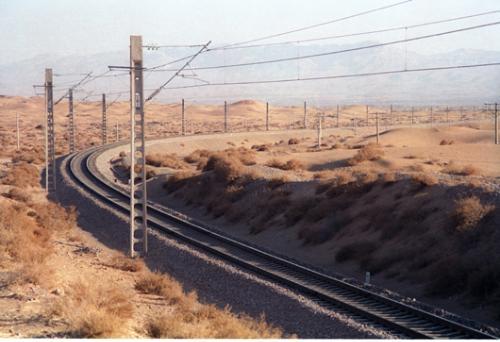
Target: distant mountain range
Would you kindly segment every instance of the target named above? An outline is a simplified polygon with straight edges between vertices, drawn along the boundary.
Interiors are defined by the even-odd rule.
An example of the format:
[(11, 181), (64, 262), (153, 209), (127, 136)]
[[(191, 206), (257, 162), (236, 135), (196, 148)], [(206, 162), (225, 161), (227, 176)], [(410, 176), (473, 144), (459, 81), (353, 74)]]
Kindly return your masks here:
[[(211, 103), (249, 98), (283, 104), (298, 104), (305, 100), (315, 105), (362, 103), (397, 104), (480, 104), (500, 99), (500, 67), (484, 67), (480, 68), (399, 74), (330, 80), (206, 87), (177, 90), (165, 90), (154, 100), (173, 102), (185, 97), (187, 101)], [(397, 47), (383, 47), (301, 60), (244, 67), (192, 71), (186, 68), (182, 77), (175, 80), (168, 87), (196, 84), (246, 81), (367, 73), (381, 71), (480, 63), (500, 62), (500, 52), (463, 49), (444, 54), (422, 55)], [(45, 67), (52, 67), (55, 74), (80, 74), (92, 71), (94, 75), (104, 72), (109, 65), (128, 65), (128, 50), (80, 56), (72, 55), (61, 56), (41, 55), (34, 58), (0, 66), (0, 95), (34, 95), (32, 84), (42, 84)], [(255, 61), (349, 49), (356, 45), (330, 45), (259, 47), (248, 49), (220, 50), (202, 54), (192, 63), (191, 67), (245, 63)], [(100, 79), (86, 85), (82, 91), (75, 94), (77, 98), (83, 98), (91, 92), (97, 97), (102, 92), (114, 92), (128, 89), (129, 80), (127, 75)], [(190, 49), (161, 49), (156, 51), (144, 51), (146, 68), (187, 56), (196, 50)], [(163, 82), (174, 72), (147, 73), (145, 81), (146, 95)], [(71, 75), (55, 77), (56, 95), (62, 93), (67, 86), (82, 76)], [(164, 67), (174, 69), (180, 67), (183, 62)], [(111, 74), (124, 74), (119, 70)], [(123, 99), (127, 98), (129, 94), (124, 94)], [(374, 43), (366, 42), (359, 45)]]

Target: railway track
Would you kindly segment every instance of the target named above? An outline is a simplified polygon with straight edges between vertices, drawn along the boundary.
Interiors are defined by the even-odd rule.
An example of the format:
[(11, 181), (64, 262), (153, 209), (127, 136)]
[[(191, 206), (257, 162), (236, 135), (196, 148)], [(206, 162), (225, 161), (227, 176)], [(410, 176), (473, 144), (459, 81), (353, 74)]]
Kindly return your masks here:
[[(383, 329), (392, 335), (402, 338), (433, 339), (497, 339), (498, 337), (486, 332), (475, 329), (450, 319), (442, 317), (384, 296), (317, 271), (249, 245), (213, 230), (180, 214), (152, 202), (148, 202), (148, 227), (159, 230), (266, 278), (296, 290), (320, 305), (348, 315), (359, 322)], [(109, 180), (97, 169), (96, 158), (100, 153), (121, 144), (114, 144), (87, 150), (67, 156), (64, 164), (68, 173), (77, 184), (93, 196), (125, 214), (129, 212), (129, 198), (127, 192)]]

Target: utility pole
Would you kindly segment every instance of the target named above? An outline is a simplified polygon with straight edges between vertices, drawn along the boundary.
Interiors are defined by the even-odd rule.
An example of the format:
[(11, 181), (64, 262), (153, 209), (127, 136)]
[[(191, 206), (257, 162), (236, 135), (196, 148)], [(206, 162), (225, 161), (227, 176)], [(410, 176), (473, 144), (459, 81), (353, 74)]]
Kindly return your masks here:
[(446, 113), (446, 121), (448, 125), (449, 126), (450, 126), (449, 115), (449, 107), (447, 106), (445, 111)]
[(106, 100), (106, 96), (103, 92), (102, 97), (102, 124), (101, 129), (102, 145), (104, 145), (108, 143), (107, 132), (107, 125)]
[(224, 101), (224, 132), (227, 132), (228, 130), (228, 116), (227, 105), (227, 101)]
[(20, 149), (20, 132), (19, 117), (19, 113), (16, 113), (16, 147), (18, 152)]
[(336, 117), (337, 123), (337, 128), (341, 127), (339, 125), (340, 114), (339, 105), (337, 105), (337, 113)]
[(303, 121), (304, 121), (303, 123), (304, 129), (307, 129), (307, 104), (305, 100), (304, 102), (304, 108), (303, 106), (304, 112), (304, 117)]
[(392, 125), (396, 124), (394, 123), (395, 121), (393, 115), (393, 107), (391, 103), (390, 108), (390, 116)]
[(119, 133), (119, 126), (118, 122), (116, 122), (115, 127), (115, 142), (118, 142), (120, 140)]
[(412, 105), (411, 110), (411, 126), (413, 125), (414, 121), (414, 108)]
[(318, 149), (321, 149), (322, 133), (322, 113), (318, 113), (317, 116), (318, 116), (317, 131), (317, 143)]
[(75, 132), (74, 119), (73, 98), (73, 90), (71, 87), (68, 91), (68, 103), (69, 109), (68, 107), (69, 113), (68, 112), (69, 122), (69, 134), (68, 138), (69, 146), (69, 152), (74, 154), (75, 150)]
[(368, 126), (369, 118), (369, 107), (370, 106), (366, 105), (366, 124), (364, 125)]
[[(147, 227), (147, 217), (146, 168), (145, 161), (146, 157), (145, 144), (145, 130), (143, 80), (143, 65), (142, 42), (142, 36), (130, 36), (130, 69), (131, 81), (130, 85), (131, 91), (131, 116), (130, 120), (131, 128), (130, 169), (130, 257), (146, 255), (148, 250)], [(141, 177), (142, 183), (136, 187), (135, 180), (135, 173), (136, 159), (140, 168)], [(142, 242), (142, 250), (137, 250)]]
[(55, 151), (55, 142), (54, 119), (54, 114), (53, 110), (54, 106), (53, 101), (53, 76), (52, 69), (48, 68), (45, 71), (45, 91), (46, 113), (45, 138), (45, 176), (45, 183), (47, 194), (55, 193), (56, 189), (56, 174)]
[(379, 144), (379, 113), (377, 113), (379, 112), (375, 113), (376, 117), (376, 143)]
[(431, 105), (430, 110), (430, 119), (431, 127), (433, 127), (433, 108)]
[(269, 105), (267, 101), (266, 104), (266, 131), (269, 131)]
[(494, 113), (495, 131), (495, 144), (498, 145), (499, 143), (499, 136), (498, 131), (499, 127), (498, 118), (498, 103), (486, 103), (485, 106), (487, 106), (485, 111), (489, 111), (489, 106), (492, 105), (494, 106)]
[(184, 99), (182, 99), (181, 108), (181, 135), (184, 136), (185, 134), (185, 103)]

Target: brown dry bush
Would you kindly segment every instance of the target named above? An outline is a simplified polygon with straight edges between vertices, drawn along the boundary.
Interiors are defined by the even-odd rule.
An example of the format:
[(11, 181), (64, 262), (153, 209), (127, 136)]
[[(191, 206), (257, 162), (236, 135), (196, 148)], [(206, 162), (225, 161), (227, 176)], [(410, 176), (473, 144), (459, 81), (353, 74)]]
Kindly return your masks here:
[(107, 266), (128, 272), (141, 272), (146, 268), (145, 264), (143, 260), (139, 259), (130, 258), (122, 254), (117, 254), (112, 257)]
[(438, 180), (434, 175), (426, 173), (420, 173), (411, 176), (411, 180), (415, 183), (422, 186), (432, 186), (437, 184)]
[(218, 309), (212, 305), (199, 305), (189, 310), (176, 310), (170, 314), (166, 314), (152, 318), (146, 325), (146, 330), (149, 336), (155, 338), (188, 338), (192, 339), (196, 338), (241, 339), (269, 338), (284, 338), (282, 330), (266, 323), (264, 316), (257, 320), (251, 318), (245, 315), (234, 315), (227, 307), (223, 310)]
[(442, 172), (447, 173), (453, 175), (459, 175), (464, 176), (477, 175), (481, 173), (480, 169), (474, 166), (469, 164), (470, 165), (461, 166), (452, 161), (450, 161), (446, 167), (442, 169)]
[(180, 284), (176, 281), (165, 274), (153, 273), (147, 273), (143, 274), (137, 281), (136, 280), (135, 289), (143, 293), (148, 294), (152, 294), (164, 297), (171, 303), (178, 303), (184, 299), (185, 295)]
[(163, 188), (169, 192), (174, 192), (178, 190), (188, 183), (186, 182), (190, 179), (196, 175), (192, 172), (188, 171), (184, 172), (177, 172), (169, 176), (166, 182), (164, 183)]
[(300, 143), (299, 139), (295, 138), (290, 138), (288, 141), (288, 145), (295, 145)]
[(384, 152), (380, 147), (380, 146), (376, 144), (371, 143), (366, 145), (359, 150), (355, 156), (347, 160), (347, 163), (352, 166), (356, 165), (364, 161), (372, 161), (380, 159), (384, 154)]
[(472, 196), (464, 198), (455, 201), (455, 206), (453, 214), (457, 224), (456, 229), (459, 231), (468, 231), (473, 229), (478, 226), (479, 222), (483, 219), (495, 209), (495, 206), (490, 204), (482, 204), (479, 198), (475, 196)]
[(34, 147), (32, 148), (23, 148), (19, 151), (16, 151), (12, 158), (12, 162), (15, 163), (23, 162), (37, 164), (42, 164), (44, 160), (44, 152), (43, 148)]
[(10, 189), (8, 193), (6, 194), (8, 198), (18, 201), (23, 202), (30, 202), (31, 200), (31, 195), (27, 190), (15, 187), (11, 189)]
[(71, 284), (66, 296), (57, 304), (53, 311), (63, 317), (68, 323), (68, 329), (71, 336), (81, 338), (93, 338), (122, 337), (126, 336), (128, 327), (133, 316), (134, 308), (130, 300), (131, 294), (127, 293), (124, 289), (109, 284), (101, 285), (90, 284), (82, 280), (79, 282)]
[(448, 140), (444, 139), (440, 141), (440, 145), (450, 145), (454, 144), (454, 141), (452, 140)]
[(52, 231), (69, 231), (77, 225), (77, 213), (76, 208), (72, 206), (68, 208), (65, 208), (56, 203), (52, 202), (47, 203), (39, 204), (34, 205), (33, 208), (36, 214), (35, 217), (38, 224), (43, 227)]
[(266, 164), (267, 166), (287, 171), (294, 170), (300, 170), (304, 168), (304, 166), (299, 160), (295, 159), (291, 159), (286, 162), (282, 162), (276, 159), (270, 159)]
[(241, 161), (237, 158), (224, 153), (217, 153), (210, 156), (205, 167), (204, 167), (203, 171), (213, 171), (217, 180), (225, 182), (231, 182), (239, 178), (245, 174), (245, 170), (244, 166)]
[(0, 180), (2, 184), (10, 185), (22, 188), (25, 188), (30, 186), (33, 187), (39, 185), (39, 171), (35, 166), (25, 162), (21, 162), (16, 164), (15, 164), (8, 170), (6, 175)]
[(155, 154), (150, 154), (146, 156), (146, 164), (156, 167), (166, 167), (174, 169), (183, 169), (187, 167), (184, 161), (180, 159), (177, 155), (173, 154), (165, 154), (153, 153)]
[(209, 155), (210, 157), (211, 152), (207, 150), (201, 150), (197, 149), (188, 155), (184, 157), (184, 161), (188, 163), (197, 163), (202, 159), (200, 158), (204, 158), (208, 159)]

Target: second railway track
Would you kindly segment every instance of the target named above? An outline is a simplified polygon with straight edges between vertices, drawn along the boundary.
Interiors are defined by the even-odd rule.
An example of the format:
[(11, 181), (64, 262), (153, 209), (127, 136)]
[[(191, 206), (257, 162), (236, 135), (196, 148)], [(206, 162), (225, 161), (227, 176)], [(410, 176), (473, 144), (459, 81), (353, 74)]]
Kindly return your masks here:
[[(344, 312), (365, 324), (384, 329), (391, 334), (403, 338), (434, 339), (494, 339), (499, 338), (486, 332), (475, 329), (455, 321), (434, 314), (373, 292), (275, 255), (215, 231), (155, 203), (148, 202), (148, 226), (170, 235), (266, 278), (296, 290), (322, 306)], [(108, 145), (103, 147), (94, 148), (68, 156), (65, 164), (72, 179), (93, 196), (124, 213), (129, 213), (129, 200), (128, 193), (105, 177), (96, 166), (96, 157), (115, 145)]]

